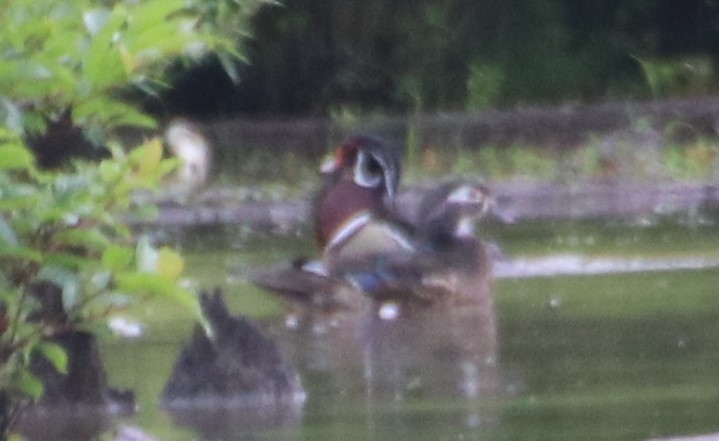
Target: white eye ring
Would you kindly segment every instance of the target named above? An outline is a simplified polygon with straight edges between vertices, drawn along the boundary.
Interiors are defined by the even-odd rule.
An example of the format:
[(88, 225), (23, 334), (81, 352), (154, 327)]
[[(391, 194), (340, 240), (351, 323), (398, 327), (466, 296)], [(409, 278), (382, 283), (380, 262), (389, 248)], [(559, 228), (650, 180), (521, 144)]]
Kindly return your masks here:
[(363, 187), (370, 188), (378, 187), (381, 183), (382, 179), (382, 175), (373, 174), (369, 172), (369, 158), (367, 153), (363, 151), (358, 151), (357, 158), (354, 170), (354, 182)]
[(452, 191), (447, 199), (448, 203), (457, 203), (462, 204), (473, 203), (477, 203), (482, 201), (483, 197), (480, 191), (479, 191), (473, 187), (465, 185), (463, 185)]

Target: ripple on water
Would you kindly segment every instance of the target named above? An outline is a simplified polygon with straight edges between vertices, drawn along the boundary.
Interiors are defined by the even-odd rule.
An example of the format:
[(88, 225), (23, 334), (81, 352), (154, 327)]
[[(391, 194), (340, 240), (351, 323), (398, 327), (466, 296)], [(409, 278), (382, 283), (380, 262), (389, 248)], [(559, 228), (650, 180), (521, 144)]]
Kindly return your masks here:
[(555, 254), (538, 257), (521, 257), (494, 263), (494, 275), (498, 278), (517, 278), (540, 277), (567, 275), (590, 275), (658, 271), (701, 269), (715, 267), (719, 267), (719, 257), (693, 256), (677, 256), (656, 258), (646, 257), (597, 257), (578, 254)]

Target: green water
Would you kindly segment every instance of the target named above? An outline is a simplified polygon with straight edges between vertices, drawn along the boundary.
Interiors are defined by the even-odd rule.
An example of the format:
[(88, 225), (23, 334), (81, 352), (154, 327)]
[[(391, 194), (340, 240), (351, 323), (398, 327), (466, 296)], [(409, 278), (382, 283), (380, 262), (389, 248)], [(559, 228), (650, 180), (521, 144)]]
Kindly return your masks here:
[[(221, 286), (226, 290), (231, 310), (256, 316), (298, 367), (309, 396), (304, 408), (281, 416), (231, 416), (212, 425), (228, 439), (307, 440), (642, 440), (662, 436), (719, 432), (716, 410), (719, 403), (719, 276), (718, 268), (623, 274), (497, 280), (495, 287), (497, 334), (471, 317), (445, 318), (432, 313), (403, 323), (381, 323), (365, 318), (343, 330), (330, 330), (320, 334), (284, 329), (281, 305), (242, 280), (252, 271), (299, 254), (312, 253), (312, 247), (301, 237), (254, 236), (230, 229), (172, 236), (187, 253), (187, 271), (194, 286)], [(620, 224), (533, 224), (487, 229), (487, 233), (512, 256), (539, 256), (567, 252), (606, 256), (717, 256), (719, 252), (719, 227), (664, 225), (642, 227)], [(136, 390), (141, 408), (136, 416), (124, 422), (137, 425), (163, 441), (204, 439), (190, 428), (179, 427), (156, 404), (177, 355), (193, 326), (188, 317), (160, 303), (139, 314), (147, 320), (147, 334), (139, 341), (106, 339), (103, 349), (112, 383)]]

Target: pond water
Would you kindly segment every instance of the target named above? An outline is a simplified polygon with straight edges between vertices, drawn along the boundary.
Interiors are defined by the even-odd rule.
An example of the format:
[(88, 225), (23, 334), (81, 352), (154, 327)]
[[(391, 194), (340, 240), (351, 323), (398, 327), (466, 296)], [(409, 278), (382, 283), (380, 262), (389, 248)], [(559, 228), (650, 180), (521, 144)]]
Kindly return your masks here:
[[(187, 254), (188, 283), (198, 287), (223, 286), (232, 311), (254, 317), (297, 366), (308, 394), (305, 406), (273, 412), (229, 413), (199, 419), (196, 428), (181, 425), (157, 406), (159, 394), (193, 326), (189, 317), (158, 302), (138, 313), (146, 322), (146, 334), (138, 340), (104, 339), (103, 352), (113, 385), (135, 389), (141, 406), (136, 416), (120, 422), (138, 426), (161, 440), (225, 439), (230, 440), (579, 440), (646, 440), (654, 437), (719, 432), (719, 264), (719, 228), (713, 225), (619, 223), (523, 224), (488, 228), (486, 233), (507, 254), (494, 290), (496, 311), (425, 311), (395, 322), (362, 316), (338, 328), (290, 330), (284, 326), (282, 304), (246, 283), (245, 276), (253, 271), (313, 250), (303, 236), (256, 235), (233, 229), (195, 231), (169, 235)], [(603, 271), (590, 271), (598, 262)]]

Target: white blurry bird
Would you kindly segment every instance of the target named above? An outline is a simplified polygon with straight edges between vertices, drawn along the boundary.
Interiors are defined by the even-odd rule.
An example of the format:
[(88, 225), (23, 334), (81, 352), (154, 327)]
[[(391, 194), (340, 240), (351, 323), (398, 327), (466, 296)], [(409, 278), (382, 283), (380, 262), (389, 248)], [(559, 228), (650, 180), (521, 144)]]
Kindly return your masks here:
[(169, 124), (165, 132), (165, 141), (171, 153), (177, 157), (181, 163), (175, 173), (173, 181), (174, 190), (187, 196), (195, 193), (207, 183), (210, 173), (212, 158), (210, 145), (196, 125), (184, 119), (176, 119)]

